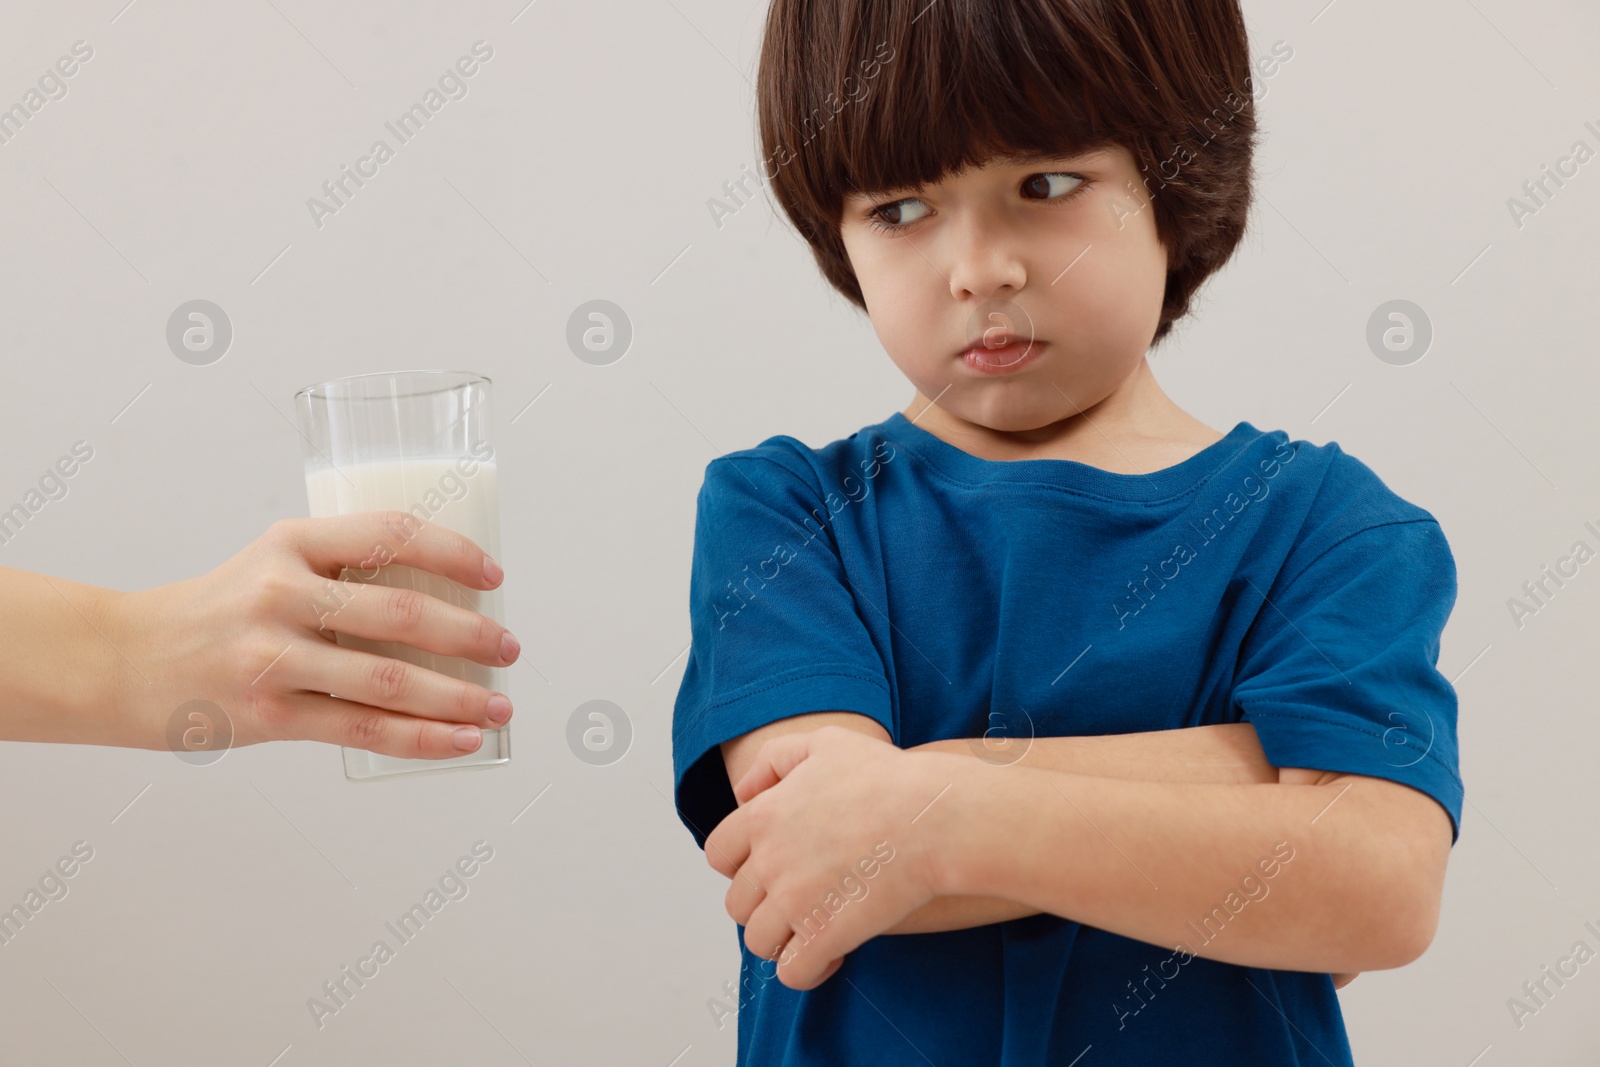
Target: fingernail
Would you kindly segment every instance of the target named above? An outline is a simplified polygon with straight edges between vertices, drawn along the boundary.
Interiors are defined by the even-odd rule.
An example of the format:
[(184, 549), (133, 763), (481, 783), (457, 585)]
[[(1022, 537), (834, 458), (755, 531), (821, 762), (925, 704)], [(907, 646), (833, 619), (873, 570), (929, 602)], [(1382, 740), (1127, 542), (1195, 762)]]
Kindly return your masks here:
[(490, 557), (485, 556), (483, 569), (485, 581), (492, 585), (500, 582), (503, 578), (503, 571), (499, 564)]
[(463, 726), (453, 731), (453, 741), (455, 749), (465, 752), (469, 752), (478, 748), (481, 741), (481, 732), (477, 727)]
[(498, 725), (507, 721), (511, 714), (511, 704), (508, 698), (503, 694), (495, 693), (489, 699), (487, 703), (487, 716), (490, 721)]
[(512, 660), (520, 653), (520, 642), (507, 630), (502, 636), (500, 652), (501, 658), (508, 661)]

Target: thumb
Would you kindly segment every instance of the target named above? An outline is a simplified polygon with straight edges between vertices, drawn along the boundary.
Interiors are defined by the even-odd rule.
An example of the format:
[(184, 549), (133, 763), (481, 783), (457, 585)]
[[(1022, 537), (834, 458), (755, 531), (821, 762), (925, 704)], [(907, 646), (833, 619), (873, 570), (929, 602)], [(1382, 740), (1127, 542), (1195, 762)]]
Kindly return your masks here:
[(811, 753), (815, 731), (804, 731), (780, 735), (769, 739), (757, 750), (754, 762), (734, 786), (735, 797), (741, 805), (784, 778)]

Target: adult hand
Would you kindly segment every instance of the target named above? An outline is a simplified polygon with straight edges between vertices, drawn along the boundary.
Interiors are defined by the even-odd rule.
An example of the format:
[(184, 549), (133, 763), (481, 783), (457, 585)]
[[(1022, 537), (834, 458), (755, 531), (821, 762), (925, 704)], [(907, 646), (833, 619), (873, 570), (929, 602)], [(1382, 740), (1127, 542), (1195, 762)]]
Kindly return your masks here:
[(120, 718), (138, 724), (149, 748), (164, 747), (168, 720), (180, 705), (200, 698), (220, 706), (231, 719), (234, 746), (273, 740), (316, 740), (401, 757), (446, 758), (479, 748), (482, 728), (496, 728), (510, 719), (510, 700), (477, 685), (397, 660), (338, 645), (334, 633), (407, 645), (496, 667), (514, 663), (521, 648), (507, 630), (477, 612), (407, 589), (339, 579), (345, 568), (370, 581), (382, 564), (401, 564), (442, 575), (471, 590), (492, 590), (503, 578), (500, 567), (467, 537), (396, 510), (277, 521), (259, 538), (205, 576), (133, 593), (115, 594), (107, 610), (108, 638), (124, 655), (115, 690)]
[(712, 867), (733, 880), (726, 897), (727, 912), (744, 930), (745, 945), (756, 957), (778, 960), (777, 976), (787, 987), (803, 990), (814, 988), (836, 972), (846, 954), (932, 900), (939, 890), (926, 823), (919, 827), (914, 820), (967, 768), (964, 756), (908, 751), (855, 730), (833, 725), (771, 738), (757, 751), (754, 763), (733, 787), (741, 806), (724, 818), (706, 839), (705, 856)]

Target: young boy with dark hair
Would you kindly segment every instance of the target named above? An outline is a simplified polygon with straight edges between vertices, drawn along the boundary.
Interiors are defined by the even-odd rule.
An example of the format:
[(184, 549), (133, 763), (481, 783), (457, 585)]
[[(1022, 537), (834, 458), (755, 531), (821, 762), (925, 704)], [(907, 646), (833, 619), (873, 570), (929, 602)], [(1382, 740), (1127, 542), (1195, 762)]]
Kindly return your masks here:
[(725, 902), (741, 936), (739, 1064), (1351, 1064), (1335, 988), (1362, 970), (1404, 966), (1431, 943), (1462, 804), (1454, 690), (1435, 665), (1457, 588), (1453, 557), (1438, 522), (1333, 443), (1319, 446), (1241, 421), (1222, 434), (1182, 411), (1157, 385), (1146, 358), (1241, 241), (1249, 208), (1258, 80), (1293, 51), (1251, 57), (1237, 0), (773, 0), (757, 89), (767, 180), (832, 286), (867, 312), (884, 350), (916, 388), (905, 410), (816, 450), (786, 435), (710, 461), (699, 493), (690, 588), (692, 647), (673, 713), (677, 809), (712, 866), (731, 880)]

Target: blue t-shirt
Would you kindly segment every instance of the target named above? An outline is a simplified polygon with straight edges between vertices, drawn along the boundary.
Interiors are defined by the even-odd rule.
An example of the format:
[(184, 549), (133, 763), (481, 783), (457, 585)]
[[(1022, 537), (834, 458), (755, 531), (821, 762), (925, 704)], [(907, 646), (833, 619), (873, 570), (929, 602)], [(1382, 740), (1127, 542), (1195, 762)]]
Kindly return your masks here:
[[(1243, 423), (1187, 460), (1147, 475), (1125, 475), (1058, 458), (990, 461), (959, 450), (898, 413), (817, 450), (784, 435), (710, 461), (698, 499), (690, 588), (692, 646), (673, 712), (676, 806), (698, 845), (736, 805), (718, 744), (784, 717), (818, 711), (853, 711), (877, 720), (900, 748), (949, 737), (1102, 735), (1251, 721), (1271, 765), (1361, 774), (1407, 783), (1443, 805), (1457, 835), (1464, 790), (1458, 772), (1456, 693), (1436, 668), (1442, 632), (1456, 596), (1455, 562), (1437, 520), (1389, 490), (1373, 471), (1332, 443), (1320, 446)], [(796, 992), (775, 979), (775, 964), (741, 948), (737, 1063), (769, 1065), (1067, 1065), (1092, 1045), (1087, 1063), (1351, 1064), (1351, 1054), (1331, 975), (1230, 965), (1193, 955), (1271, 885), (1283, 868), (1266, 852), (1259, 872), (1209, 916), (1194, 917), (1195, 940), (1179, 952), (1047, 914), (948, 932), (877, 936), (858, 947), (820, 987)]]

